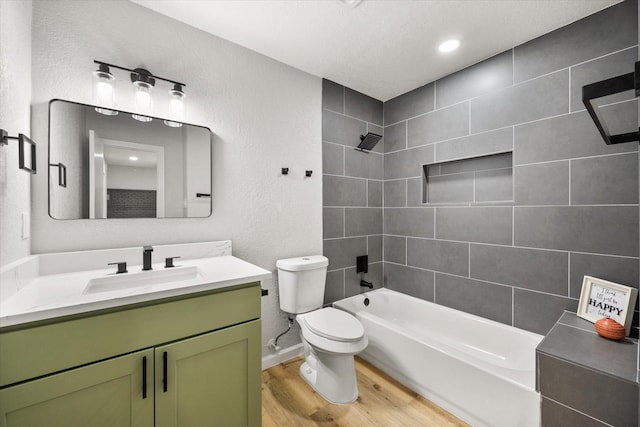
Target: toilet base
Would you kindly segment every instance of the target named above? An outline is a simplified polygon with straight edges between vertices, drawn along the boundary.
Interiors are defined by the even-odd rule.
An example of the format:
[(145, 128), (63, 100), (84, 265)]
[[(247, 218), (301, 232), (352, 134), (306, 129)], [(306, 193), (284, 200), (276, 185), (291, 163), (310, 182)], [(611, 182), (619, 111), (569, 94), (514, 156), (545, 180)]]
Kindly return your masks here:
[(350, 354), (342, 354), (316, 353), (310, 349), (308, 343), (305, 343), (305, 361), (300, 368), (300, 375), (309, 385), (325, 399), (331, 403), (336, 404), (348, 404), (352, 403), (357, 399), (359, 394), (355, 370), (354, 356)]

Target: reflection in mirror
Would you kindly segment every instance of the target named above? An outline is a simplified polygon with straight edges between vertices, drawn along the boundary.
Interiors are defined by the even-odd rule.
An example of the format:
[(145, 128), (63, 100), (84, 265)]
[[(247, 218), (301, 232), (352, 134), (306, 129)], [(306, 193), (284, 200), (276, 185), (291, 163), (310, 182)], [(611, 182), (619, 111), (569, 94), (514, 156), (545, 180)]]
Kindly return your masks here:
[(166, 125), (162, 118), (144, 122), (133, 119), (131, 113), (119, 111), (114, 115), (101, 114), (92, 106), (60, 100), (51, 100), (49, 107), (49, 164), (64, 163), (67, 171), (67, 187), (60, 187), (57, 167), (49, 167), (49, 215), (55, 219), (208, 217), (211, 213), (211, 133), (208, 128), (186, 124), (178, 127)]

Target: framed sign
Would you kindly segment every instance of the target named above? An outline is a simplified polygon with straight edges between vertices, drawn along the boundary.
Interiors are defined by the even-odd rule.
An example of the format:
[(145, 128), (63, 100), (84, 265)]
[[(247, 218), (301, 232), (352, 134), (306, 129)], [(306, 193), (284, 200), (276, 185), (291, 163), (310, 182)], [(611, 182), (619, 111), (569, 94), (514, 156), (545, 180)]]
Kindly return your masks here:
[(638, 290), (637, 289), (600, 279), (588, 276), (584, 276), (577, 315), (580, 317), (593, 323), (604, 317), (609, 317), (624, 326), (627, 337), (630, 331)]

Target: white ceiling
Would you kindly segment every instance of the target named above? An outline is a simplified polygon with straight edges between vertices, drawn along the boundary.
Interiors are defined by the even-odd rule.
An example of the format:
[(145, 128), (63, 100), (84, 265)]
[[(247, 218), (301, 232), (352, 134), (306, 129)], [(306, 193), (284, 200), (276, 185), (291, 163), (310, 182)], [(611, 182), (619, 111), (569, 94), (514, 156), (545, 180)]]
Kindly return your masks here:
[[(619, 2), (620, 0), (365, 0), (354, 8), (350, 0), (131, 0), (136, 3), (215, 35), (241, 45), (311, 74), (331, 80), (384, 101), (518, 45)], [(445, 55), (438, 52), (438, 44), (450, 38), (459, 38), (462, 44), (457, 51)]]

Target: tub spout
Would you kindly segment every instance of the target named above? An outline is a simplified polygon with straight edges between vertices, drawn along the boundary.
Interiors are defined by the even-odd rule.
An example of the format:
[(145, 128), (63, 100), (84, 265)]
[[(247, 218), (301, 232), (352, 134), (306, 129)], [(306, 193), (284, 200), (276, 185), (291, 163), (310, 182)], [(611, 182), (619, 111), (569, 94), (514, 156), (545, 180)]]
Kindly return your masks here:
[(373, 289), (373, 284), (370, 282), (364, 281), (366, 280), (361, 280), (360, 282), (360, 286), (365, 287), (372, 289)]

